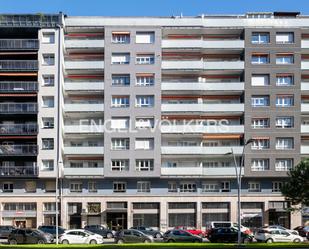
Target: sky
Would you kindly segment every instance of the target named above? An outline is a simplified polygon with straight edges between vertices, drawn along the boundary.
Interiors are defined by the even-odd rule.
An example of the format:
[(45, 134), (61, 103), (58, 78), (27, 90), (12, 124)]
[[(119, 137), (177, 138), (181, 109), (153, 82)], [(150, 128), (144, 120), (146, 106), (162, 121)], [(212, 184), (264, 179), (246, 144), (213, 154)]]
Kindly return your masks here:
[(94, 16), (163, 16), (181, 15), (188, 16), (195, 16), (201, 14), (242, 14), (247, 12), (262, 11), (270, 12), (275, 11), (294, 11), (309, 15), (309, 0), (0, 0), (0, 13), (57, 13), (61, 11), (68, 15), (79, 15), (83, 16), (87, 15)]

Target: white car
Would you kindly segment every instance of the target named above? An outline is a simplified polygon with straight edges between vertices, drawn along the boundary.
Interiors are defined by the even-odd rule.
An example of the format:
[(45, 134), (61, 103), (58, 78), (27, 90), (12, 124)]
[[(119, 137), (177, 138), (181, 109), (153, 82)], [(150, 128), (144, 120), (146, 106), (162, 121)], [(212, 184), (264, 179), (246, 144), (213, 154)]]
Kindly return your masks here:
[(297, 243), (302, 242), (304, 241), (302, 237), (298, 235), (293, 234), (287, 231), (279, 229), (261, 229), (256, 233), (255, 238), (258, 242), (264, 242), (268, 243), (279, 242), (293, 242)]
[(103, 242), (103, 238), (102, 236), (83, 229), (75, 229), (73, 230), (67, 230), (61, 235), (59, 239), (60, 243), (65, 244), (102, 244)]
[(262, 228), (271, 229), (276, 229), (283, 230), (296, 235), (299, 235), (298, 231), (294, 230), (288, 229), (280, 225), (269, 225), (271, 226), (264, 227)]

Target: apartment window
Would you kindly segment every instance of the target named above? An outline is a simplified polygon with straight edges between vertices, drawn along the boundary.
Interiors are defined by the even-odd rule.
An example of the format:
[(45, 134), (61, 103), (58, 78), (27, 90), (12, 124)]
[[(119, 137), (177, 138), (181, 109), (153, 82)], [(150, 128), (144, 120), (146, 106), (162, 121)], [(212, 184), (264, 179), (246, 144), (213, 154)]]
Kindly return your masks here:
[(197, 187), (196, 183), (188, 182), (184, 182), (186, 183), (180, 183), (180, 192), (183, 193), (191, 193), (195, 192), (193, 193), (197, 192)]
[(87, 164), (88, 164), (88, 168), (98, 168), (99, 166), (99, 162), (93, 161), (88, 161)]
[(126, 186), (127, 188), (126, 183), (127, 182), (113, 182), (113, 192), (116, 193), (122, 193), (126, 192)]
[(221, 182), (221, 192), (230, 192), (230, 182), (228, 181), (225, 181)]
[(49, 44), (54, 44), (55, 42), (55, 33), (53, 32), (43, 32), (42, 37), (42, 43)]
[(174, 193), (178, 192), (177, 187), (177, 183), (175, 182), (168, 182), (168, 192), (173, 193)]
[(128, 171), (129, 169), (129, 160), (127, 159), (120, 159), (122, 160), (118, 159), (120, 160), (111, 160), (111, 170), (114, 171)]
[(42, 107), (45, 108), (53, 108), (54, 106), (54, 97), (52, 96), (42, 96)]
[(252, 107), (262, 107), (269, 106), (269, 96), (252, 96), (251, 99), (251, 103)]
[(44, 171), (53, 171), (54, 169), (54, 160), (42, 160), (41, 170)]
[(214, 192), (218, 192), (220, 191), (219, 184), (216, 182), (208, 182), (206, 183), (202, 183), (202, 191), (203, 193)]
[(135, 149), (138, 150), (153, 150), (154, 148), (154, 138), (136, 138), (135, 143)]
[(269, 118), (253, 118), (251, 122), (251, 127), (255, 129), (269, 128), (270, 126), (270, 122)]
[(55, 192), (56, 190), (56, 186), (55, 181), (46, 181), (45, 184), (45, 192)]
[(129, 64), (130, 62), (130, 53), (112, 53), (111, 63), (114, 64)]
[(36, 182), (34, 181), (26, 181), (25, 184), (25, 192), (29, 192), (32, 193), (36, 192)]
[(294, 142), (293, 138), (276, 138), (276, 149), (279, 150), (286, 150), (293, 149), (294, 147)]
[(3, 182), (2, 188), (3, 192), (13, 192), (14, 187), (13, 182)]
[(137, 160), (136, 161), (136, 171), (153, 171), (154, 169), (154, 160), (152, 159), (139, 159)]
[(275, 164), (275, 170), (278, 171), (288, 171), (293, 168), (293, 159), (276, 159)]
[(151, 32), (136, 32), (136, 43), (138, 43), (149, 44), (154, 43), (155, 39), (155, 32), (149, 31)]
[(147, 96), (141, 95), (137, 95), (136, 97), (135, 106), (138, 107), (153, 107), (154, 105), (154, 96), (150, 95), (145, 95)]
[(128, 74), (113, 74), (112, 77), (112, 85), (115, 86), (129, 86), (130, 84), (130, 75)]
[(112, 117), (111, 122), (111, 129), (127, 129), (129, 128), (129, 124), (130, 120), (129, 117)]
[(154, 54), (137, 54), (136, 57), (136, 64), (140, 64), (138, 65), (145, 64), (154, 64), (155, 60)]
[(270, 34), (265, 32), (254, 32), (252, 33), (251, 42), (254, 44), (266, 44), (270, 42)]
[(267, 54), (253, 54), (251, 59), (251, 63), (254, 64), (268, 64), (269, 62), (269, 55)]
[(129, 44), (130, 42), (130, 33), (128, 32), (112, 32), (112, 43)]
[(55, 78), (54, 80), (54, 75), (44, 75), (42, 76), (43, 82), (43, 86), (54, 86)]
[(125, 108), (129, 107), (130, 103), (129, 105), (129, 96), (112, 96), (112, 100), (111, 107), (118, 108)]
[(261, 191), (260, 187), (260, 183), (258, 182), (253, 181), (249, 181), (248, 184), (248, 192), (259, 192)]
[(254, 171), (262, 171), (269, 170), (269, 159), (252, 159), (251, 164), (251, 170)]
[(130, 146), (130, 142), (129, 138), (112, 138), (111, 141), (111, 149), (114, 150), (129, 150)]
[(136, 85), (139, 86), (153, 86), (154, 84), (154, 74), (137, 74), (136, 77)]
[(276, 78), (276, 85), (279, 86), (289, 86), (294, 85), (294, 79), (293, 75), (277, 75)]
[(70, 192), (82, 192), (82, 182), (70, 182)]
[(294, 96), (286, 95), (278, 95), (280, 96), (276, 96), (276, 106), (279, 107), (290, 107), (294, 105)]
[(140, 193), (149, 193), (150, 191), (151, 183), (148, 181), (138, 181), (137, 184), (137, 192)]
[(42, 149), (45, 150), (53, 150), (54, 148), (54, 139), (52, 138), (42, 138)]
[(43, 117), (42, 120), (42, 128), (46, 129), (50, 129), (54, 128), (54, 118), (50, 117)]
[(294, 126), (294, 118), (292, 117), (277, 117), (276, 120), (276, 128), (293, 128)]
[(135, 126), (137, 129), (141, 129), (154, 128), (154, 118), (150, 117), (137, 117), (135, 121)]
[(43, 60), (42, 64), (48, 66), (56, 65), (55, 64), (55, 58), (54, 54), (43, 54)]
[(251, 144), (251, 149), (254, 150), (258, 150), (269, 149), (269, 145), (270, 145), (269, 141), (269, 137), (263, 137), (259, 138), (254, 138), (253, 142)]
[(281, 192), (281, 189), (283, 185), (283, 182), (278, 181), (274, 181), (273, 183), (272, 181), (272, 192), (279, 193), (277, 192)]
[(276, 43), (283, 44), (281, 43), (286, 44), (294, 43), (294, 33), (292, 32), (280, 32), (276, 33)]
[(293, 64), (294, 62), (294, 56), (289, 54), (285, 55), (286, 54), (277, 54), (276, 59), (276, 64)]
[(253, 86), (265, 86), (269, 85), (269, 75), (262, 75), (254, 74), (256, 75), (252, 75), (251, 80), (252, 87)]
[(95, 181), (89, 181), (88, 184), (88, 191), (93, 193), (96, 192), (97, 192), (97, 182)]

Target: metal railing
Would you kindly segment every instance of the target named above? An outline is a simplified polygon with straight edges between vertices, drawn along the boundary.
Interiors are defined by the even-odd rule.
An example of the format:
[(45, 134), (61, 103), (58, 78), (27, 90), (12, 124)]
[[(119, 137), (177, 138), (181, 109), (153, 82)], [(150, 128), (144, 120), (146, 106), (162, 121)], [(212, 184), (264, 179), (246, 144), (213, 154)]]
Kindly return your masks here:
[(35, 165), (31, 166), (0, 166), (0, 177), (29, 177), (38, 176), (38, 167)]
[(38, 70), (38, 61), (36, 60), (0, 60), (0, 71), (16, 71), (20, 70), (29, 71)]
[(10, 82), (0, 82), (0, 92), (33, 92), (38, 90), (38, 83), (36, 82), (25, 82), (14, 81)]
[(54, 27), (58, 24), (60, 23), (60, 15), (50, 14), (16, 14), (18, 15), (10, 14), (3, 14), (5, 15), (0, 15), (0, 26), (13, 27)]
[(39, 49), (39, 43), (38, 39), (0, 39), (0, 49), (9, 49), (7, 50), (14, 49), (19, 49), (32, 50)]
[(32, 113), (36, 113), (38, 109), (37, 104), (38, 103), (0, 103), (0, 113), (19, 113), (23, 114)]
[(0, 156), (9, 155), (28, 155), (33, 156), (37, 155), (37, 145), (33, 144), (12, 144), (14, 145), (8, 144), (4, 144), (6, 145), (0, 145)]
[(0, 124), (0, 135), (4, 135), (13, 134), (22, 135), (26, 134), (27, 135), (32, 134), (36, 134), (37, 132), (37, 124)]

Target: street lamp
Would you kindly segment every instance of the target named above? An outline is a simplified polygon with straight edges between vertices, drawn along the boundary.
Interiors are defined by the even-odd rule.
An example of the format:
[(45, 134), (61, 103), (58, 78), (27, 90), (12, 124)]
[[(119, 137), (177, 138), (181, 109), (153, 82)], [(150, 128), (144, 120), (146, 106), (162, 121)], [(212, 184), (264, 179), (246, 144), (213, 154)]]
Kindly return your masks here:
[(58, 209), (59, 193), (58, 188), (59, 190), (59, 171), (61, 168), (62, 163), (60, 160), (57, 164), (56, 173), (56, 184), (55, 189), (56, 187), (55, 198), (55, 218), (56, 234), (56, 245), (58, 245), (59, 241), (58, 237), (59, 233), (58, 225), (59, 227), (58, 216), (59, 211)]
[[(236, 177), (237, 181), (237, 195), (238, 199), (237, 204), (237, 210), (238, 228), (238, 246), (242, 245), (241, 244), (241, 219), (240, 215), (241, 211), (241, 199), (240, 201), (241, 195), (241, 180), (242, 168), (244, 164), (244, 156), (245, 148), (246, 146), (254, 141), (253, 139), (248, 139), (250, 140), (245, 141), (242, 152), (240, 165), (238, 168), (238, 165), (235, 154), (234, 153), (233, 148), (231, 148), (231, 152), (226, 153), (225, 155), (233, 155), (235, 170)], [(238, 170), (239, 167), (239, 172)]]

